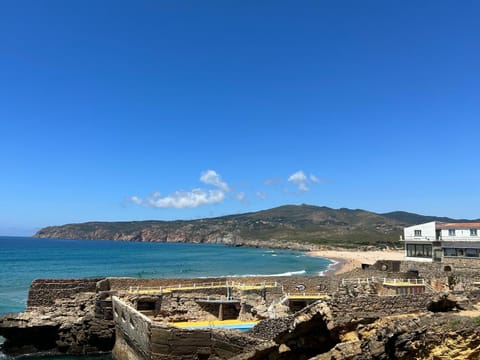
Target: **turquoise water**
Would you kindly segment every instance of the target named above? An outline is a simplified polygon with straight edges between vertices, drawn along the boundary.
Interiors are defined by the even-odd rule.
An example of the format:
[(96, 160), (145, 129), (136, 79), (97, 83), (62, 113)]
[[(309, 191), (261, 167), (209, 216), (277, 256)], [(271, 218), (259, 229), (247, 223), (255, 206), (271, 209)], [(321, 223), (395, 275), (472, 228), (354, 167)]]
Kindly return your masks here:
[[(229, 276), (256, 275), (315, 275), (325, 270), (331, 262), (326, 259), (312, 258), (299, 251), (259, 249), (243, 247), (229, 247), (221, 245), (100, 241), (41, 239), (22, 237), (0, 237), (0, 314), (24, 310), (29, 286), (32, 280), (38, 278), (67, 278), (121, 276), (144, 278)], [(28, 357), (29, 360), (109, 360), (112, 356), (65, 357)], [(0, 352), (0, 360), (5, 357)]]
[(241, 324), (235, 324), (215, 325), (193, 326), (185, 327), (185, 329), (215, 329), (213, 328), (230, 329), (239, 330), (245, 332), (253, 328), (256, 324), (257, 323), (245, 323)]
[(306, 256), (304, 252), (285, 250), (274, 250), (204, 244), (159, 243), (41, 239), (22, 237), (0, 237), (0, 313), (24, 311), (29, 286), (32, 280), (38, 278), (66, 278), (122, 276), (145, 278), (178, 277), (191, 277), (261, 275), (315, 275), (325, 270), (330, 264), (330, 260)]
[[(38, 357), (30, 356), (16, 357), (15, 360), (112, 360), (112, 356), (108, 354), (109, 355), (102, 355), (80, 356), (46, 356)], [(1, 353), (0, 355), (0, 359), (11, 360), (11, 358), (5, 357), (3, 359)]]

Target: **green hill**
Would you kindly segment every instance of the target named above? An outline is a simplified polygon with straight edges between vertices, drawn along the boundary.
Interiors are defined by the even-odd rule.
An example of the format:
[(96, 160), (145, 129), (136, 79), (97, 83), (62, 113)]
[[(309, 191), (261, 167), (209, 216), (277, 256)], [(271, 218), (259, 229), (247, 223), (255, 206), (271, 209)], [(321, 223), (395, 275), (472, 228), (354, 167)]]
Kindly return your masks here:
[(442, 217), (426, 216), (404, 212), (394, 212), (379, 214), (359, 209), (354, 210), (345, 208), (337, 209), (307, 205), (287, 205), (256, 212), (187, 221), (153, 221), (109, 222), (92, 222), (45, 227), (36, 233), (34, 237), (51, 238), (110, 240), (164, 242), (219, 243), (237, 246), (245, 245), (267, 247), (308, 247), (312, 245), (343, 247), (375, 246), (382, 247), (386, 246), (395, 247), (401, 246), (399, 239), (403, 227), (430, 221), (443, 221), (454, 222), (459, 220)]

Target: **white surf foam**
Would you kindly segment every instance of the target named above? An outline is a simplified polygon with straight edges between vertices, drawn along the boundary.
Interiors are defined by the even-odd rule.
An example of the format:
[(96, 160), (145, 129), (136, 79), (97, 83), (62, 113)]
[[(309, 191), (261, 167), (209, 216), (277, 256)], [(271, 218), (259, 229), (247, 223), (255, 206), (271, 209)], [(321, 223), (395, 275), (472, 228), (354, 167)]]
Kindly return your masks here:
[(330, 260), (330, 263), (325, 270), (318, 272), (319, 277), (320, 276), (324, 276), (325, 274), (326, 273), (331, 270), (334, 266), (338, 264), (338, 262), (334, 260), (330, 259), (327, 260)]

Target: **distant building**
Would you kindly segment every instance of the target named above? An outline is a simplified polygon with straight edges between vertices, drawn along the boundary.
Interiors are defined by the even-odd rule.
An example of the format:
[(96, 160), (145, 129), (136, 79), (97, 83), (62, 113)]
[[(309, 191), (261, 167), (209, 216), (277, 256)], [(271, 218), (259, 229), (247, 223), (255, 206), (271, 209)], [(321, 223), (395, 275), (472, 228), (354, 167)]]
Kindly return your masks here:
[(433, 262), (446, 262), (459, 263), (460, 260), (480, 260), (480, 222), (448, 223), (438, 222), (434, 222), (405, 227), (403, 239), (405, 243), (405, 259), (410, 261)]

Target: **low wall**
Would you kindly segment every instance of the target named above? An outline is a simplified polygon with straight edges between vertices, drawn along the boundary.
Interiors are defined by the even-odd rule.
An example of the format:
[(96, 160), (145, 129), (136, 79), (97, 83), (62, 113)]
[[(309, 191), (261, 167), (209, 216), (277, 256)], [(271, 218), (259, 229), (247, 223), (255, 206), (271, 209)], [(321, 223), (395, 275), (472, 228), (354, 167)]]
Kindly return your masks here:
[(27, 301), (27, 308), (29, 307), (46, 306), (53, 305), (57, 299), (69, 298), (70, 297), (77, 294), (87, 292), (96, 292), (96, 284), (100, 279), (38, 279), (33, 281), (29, 289)]
[(164, 323), (154, 322), (118, 298), (112, 296), (114, 317), (117, 339), (112, 353), (115, 360), (172, 359), (184, 360), (213, 357), (221, 359), (228, 359), (235, 355), (240, 353), (247, 347), (252, 347), (264, 341), (237, 332), (219, 329), (190, 330), (177, 328)]
[(335, 319), (347, 323), (355, 319), (373, 317), (382, 317), (394, 315), (427, 311), (428, 305), (439, 295), (435, 294), (418, 294), (416, 295), (380, 296), (376, 295), (361, 296), (357, 297), (339, 296), (333, 297), (326, 301), (332, 312)]
[(184, 359), (213, 358), (228, 359), (235, 355), (239, 354), (247, 348), (257, 345), (264, 341), (243, 334), (221, 329), (205, 329), (193, 330), (181, 329), (157, 323), (153, 323), (151, 340), (152, 348), (152, 359)]
[(442, 264), (447, 265), (452, 265), (452, 269), (453, 268), (459, 271), (470, 271), (474, 270), (478, 272), (479, 269), (480, 271), (480, 259), (478, 258), (472, 258), (450, 257), (443, 257)]
[(112, 300), (113, 313), (116, 331), (116, 340), (113, 351), (114, 357), (119, 360), (130, 359), (129, 357), (125, 357), (124, 350), (127, 343), (136, 355), (138, 359), (146, 359), (150, 358), (151, 350), (150, 338), (151, 334), (151, 321), (145, 316), (132, 308), (124, 302), (113, 295)]

